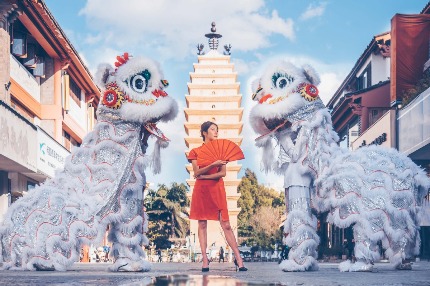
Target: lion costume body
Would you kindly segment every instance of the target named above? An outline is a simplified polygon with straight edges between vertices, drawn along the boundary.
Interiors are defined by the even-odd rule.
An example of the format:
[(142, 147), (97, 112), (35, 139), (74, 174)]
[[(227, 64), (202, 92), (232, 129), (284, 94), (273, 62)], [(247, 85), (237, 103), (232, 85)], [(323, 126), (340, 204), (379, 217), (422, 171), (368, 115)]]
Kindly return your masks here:
[(147, 244), (147, 217), (143, 210), (143, 193), (146, 183), (144, 169), (150, 165), (155, 173), (160, 172), (160, 149), (167, 146), (168, 142), (158, 139), (151, 155), (146, 157), (147, 142), (142, 141), (145, 125), (150, 124), (154, 126), (155, 122), (173, 120), (177, 113), (177, 103), (162, 90), (167, 84), (158, 65), (151, 60), (144, 58), (129, 58), (127, 53), (117, 58), (116, 69), (107, 64), (100, 66), (96, 76), (98, 85), (102, 87), (102, 97), (97, 112), (97, 123), (92, 131), (86, 135), (81, 146), (73, 149), (67, 158), (63, 170), (57, 171), (55, 177), (40, 185), (11, 205), (0, 228), (0, 265), (2, 269), (33, 270), (57, 270), (64, 271), (79, 259), (80, 250), (83, 244), (87, 245), (100, 243), (108, 227), (108, 240), (113, 243), (109, 255), (115, 261), (108, 269), (112, 271), (148, 271), (151, 265), (145, 259), (142, 245)]
[[(373, 262), (379, 259), (378, 241), (381, 241), (386, 255), (395, 267), (404, 268), (410, 266), (401, 263), (404, 259), (418, 254), (420, 242), (419, 233), (419, 206), (430, 185), (430, 181), (426, 174), (406, 156), (393, 149), (376, 146), (367, 146), (351, 152), (338, 146), (338, 135), (333, 129), (330, 113), (319, 98), (317, 86), (320, 82), (319, 77), (312, 67), (306, 66), (299, 68), (287, 62), (280, 62), (269, 66), (261, 77), (253, 83), (253, 99), (259, 102), (251, 109), (250, 120), (254, 130), (262, 136), (256, 139), (256, 146), (263, 148), (263, 166), (266, 171), (273, 170), (283, 175), (288, 216), (284, 224), (285, 242), (290, 248), (289, 257), (280, 264), (280, 268), (285, 271), (318, 270), (316, 249), (319, 243), (319, 238), (316, 232), (317, 220), (312, 210), (319, 212), (329, 212), (327, 221), (341, 228), (352, 226), (355, 243), (354, 254), (357, 261), (343, 261), (338, 268), (342, 271), (371, 271)], [(275, 158), (274, 140), (280, 154)]]

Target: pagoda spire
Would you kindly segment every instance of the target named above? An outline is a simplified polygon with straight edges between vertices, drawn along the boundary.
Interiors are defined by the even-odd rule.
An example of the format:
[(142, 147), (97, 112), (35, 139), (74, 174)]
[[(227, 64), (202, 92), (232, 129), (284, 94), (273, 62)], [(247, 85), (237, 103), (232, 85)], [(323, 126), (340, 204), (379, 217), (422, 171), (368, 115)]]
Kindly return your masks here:
[(205, 34), (205, 38), (206, 36), (208, 38), (209, 48), (212, 50), (217, 50), (219, 42), (219, 40), (218, 39), (222, 37), (222, 35), (217, 33), (216, 32), (216, 24), (217, 23), (213, 22), (211, 24), (211, 33)]
[[(211, 26), (211, 32), (204, 35), (207, 39), (208, 37), (208, 42), (210, 50), (211, 51), (218, 51), (219, 40), (222, 36), (221, 34), (217, 33), (216, 32), (216, 23), (212, 21)], [(198, 55), (205, 55), (204, 46), (204, 45), (200, 43), (201, 44), (197, 44)], [(231, 55), (231, 46), (229, 43), (228, 45), (224, 45), (225, 52), (224, 50), (223, 54), (226, 55)]]

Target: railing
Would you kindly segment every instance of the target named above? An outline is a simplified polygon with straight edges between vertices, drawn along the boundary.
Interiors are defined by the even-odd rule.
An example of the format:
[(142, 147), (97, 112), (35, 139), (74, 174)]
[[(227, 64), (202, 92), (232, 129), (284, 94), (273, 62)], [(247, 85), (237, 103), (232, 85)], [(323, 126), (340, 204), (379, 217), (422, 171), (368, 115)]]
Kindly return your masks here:
[(398, 122), (399, 130), (399, 151), (408, 155), (409, 155), (417, 150), (430, 143), (430, 88), (423, 92), (404, 108), (399, 111)]
[(24, 90), (36, 100), (40, 103), (41, 92), (40, 91), (40, 86), (38, 82), (34, 76), (12, 55), (10, 55), (10, 74), (11, 78), (17, 82)]

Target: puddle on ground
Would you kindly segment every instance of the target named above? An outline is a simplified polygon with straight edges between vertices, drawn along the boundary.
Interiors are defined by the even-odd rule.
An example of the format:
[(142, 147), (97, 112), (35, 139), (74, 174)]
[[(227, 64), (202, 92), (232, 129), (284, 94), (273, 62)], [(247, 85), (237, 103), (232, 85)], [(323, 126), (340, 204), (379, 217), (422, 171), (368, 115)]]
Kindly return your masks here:
[(207, 275), (184, 275), (176, 274), (172, 275), (161, 276), (153, 278), (151, 282), (146, 281), (136, 282), (129, 284), (123, 285), (132, 286), (193, 286), (260, 286), (264, 285), (281, 286), (285, 284), (271, 283), (271, 284), (260, 282), (247, 282), (239, 280), (235, 278), (223, 276)]

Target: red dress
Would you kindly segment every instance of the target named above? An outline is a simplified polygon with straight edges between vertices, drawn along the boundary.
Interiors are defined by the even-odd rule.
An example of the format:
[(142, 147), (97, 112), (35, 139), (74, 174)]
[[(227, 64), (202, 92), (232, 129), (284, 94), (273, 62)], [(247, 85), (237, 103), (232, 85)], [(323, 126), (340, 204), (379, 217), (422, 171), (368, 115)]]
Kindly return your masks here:
[[(228, 213), (226, 195), (223, 179), (221, 178), (214, 180), (207, 180), (197, 179), (194, 188), (191, 201), (190, 214), (189, 218), (196, 220), (217, 220), (228, 221), (229, 217)], [(200, 147), (191, 150), (188, 156), (188, 161), (197, 160)], [(205, 175), (213, 174), (219, 172), (219, 167), (214, 167), (208, 171)], [(202, 168), (206, 166), (198, 166)]]

